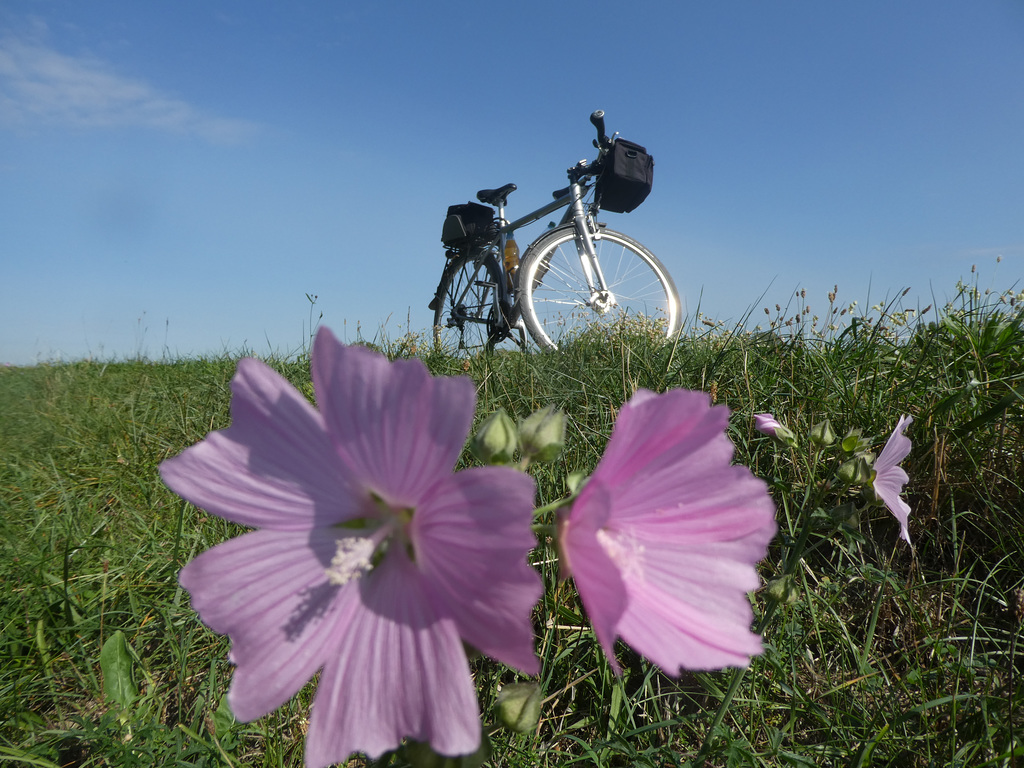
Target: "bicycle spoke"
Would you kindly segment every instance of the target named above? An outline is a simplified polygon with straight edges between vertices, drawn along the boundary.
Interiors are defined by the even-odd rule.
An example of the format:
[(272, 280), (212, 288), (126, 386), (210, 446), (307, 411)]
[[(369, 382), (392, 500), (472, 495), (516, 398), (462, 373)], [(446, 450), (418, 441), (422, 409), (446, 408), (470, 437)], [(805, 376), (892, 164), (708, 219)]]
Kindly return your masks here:
[(464, 352), (470, 353), (491, 348), (497, 339), (496, 328), (495, 293), (497, 282), (502, 277), (492, 256), (485, 256), (479, 263), (469, 256), (463, 256), (451, 264), (439, 292), (441, 298), (435, 312), (434, 327), (434, 342), (453, 354)]

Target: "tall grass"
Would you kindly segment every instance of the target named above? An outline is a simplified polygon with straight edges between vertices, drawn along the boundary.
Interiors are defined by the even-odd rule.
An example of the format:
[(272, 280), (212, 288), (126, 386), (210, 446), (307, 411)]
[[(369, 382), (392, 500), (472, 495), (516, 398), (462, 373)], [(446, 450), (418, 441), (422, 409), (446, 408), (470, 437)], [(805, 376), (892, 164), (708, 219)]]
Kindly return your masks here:
[[(821, 519), (797, 568), (796, 597), (767, 616), (764, 653), (741, 680), (730, 671), (669, 678), (622, 646), (622, 677), (611, 674), (570, 584), (559, 583), (550, 541), (534, 552), (546, 588), (536, 627), (546, 705), (536, 732), (515, 737), (495, 730), (495, 765), (970, 766), (1024, 764), (1024, 657), (1018, 640), (1024, 618), (1024, 317), (1019, 296), (961, 285), (955, 302), (925, 314), (904, 310), (897, 302), (862, 313), (830, 303), (819, 321), (805, 303), (768, 313), (766, 330), (724, 326), (703, 317), (681, 338), (665, 344), (640, 325), (586, 334), (552, 354), (503, 351), (462, 360), (411, 336), (376, 344), (391, 357), (420, 356), (437, 375), (467, 374), (477, 383), (480, 419), (499, 406), (520, 417), (552, 402), (570, 415), (566, 450), (558, 463), (535, 467), (539, 505), (563, 496), (568, 472), (594, 469), (620, 407), (637, 389), (700, 388), (733, 410), (730, 431), (739, 460), (768, 481), (779, 508), (780, 534), (762, 567), (766, 582), (781, 573), (806, 514)], [(300, 766), (312, 686), (275, 714), (246, 725), (234, 721), (223, 700), (230, 678), (226, 641), (199, 624), (175, 578), (182, 563), (240, 530), (179, 500), (160, 483), (155, 466), (228, 422), (229, 384), (236, 360), (222, 357), (157, 364), (85, 362), (0, 370), (0, 580), (0, 762), (40, 766)], [(753, 430), (752, 414), (770, 410), (801, 436), (826, 417), (840, 434), (855, 428), (880, 445), (903, 413), (914, 414), (908, 490), (914, 551), (898, 540), (898, 527), (884, 508), (838, 527), (801, 505), (805, 490), (826, 480), (826, 468), (813, 466)], [(474, 664), (484, 710), (513, 673), (485, 659)], [(310, 396), (308, 360), (270, 362)], [(714, 714), (736, 679), (731, 705), (713, 733)], [(758, 592), (754, 612), (764, 620), (768, 603)]]

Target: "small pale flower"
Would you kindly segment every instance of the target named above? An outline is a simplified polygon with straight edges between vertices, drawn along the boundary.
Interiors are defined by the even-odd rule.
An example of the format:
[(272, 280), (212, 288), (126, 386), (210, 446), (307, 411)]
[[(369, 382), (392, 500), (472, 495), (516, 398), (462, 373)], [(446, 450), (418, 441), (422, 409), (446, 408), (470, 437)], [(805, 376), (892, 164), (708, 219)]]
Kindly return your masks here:
[(774, 438), (783, 444), (792, 447), (796, 447), (797, 443), (795, 434), (781, 423), (771, 413), (755, 414), (755, 428), (762, 433)]
[(899, 465), (911, 451), (911, 440), (904, 435), (904, 430), (914, 422), (912, 416), (902, 416), (879, 456), (874, 463), (874, 476), (872, 484), (875, 493), (899, 522), (901, 538), (911, 545), (908, 527), (908, 520), (911, 509), (900, 495), (909, 478), (907, 474)]
[(774, 437), (777, 429), (783, 426), (771, 413), (755, 414), (755, 428), (764, 434)]
[(344, 761), (354, 751), (376, 758), (408, 737), (429, 744), (439, 755), (474, 753), (482, 743), (478, 706), (463, 643), (530, 674), (538, 672), (529, 614), (541, 592), (539, 577), (525, 559), (535, 542), (530, 532), (534, 490), (531, 478), (510, 468), (488, 467), (453, 473), (474, 414), (474, 384), (463, 378), (432, 378), (419, 360), (390, 362), (368, 349), (343, 346), (324, 328), (314, 342), (311, 369), (319, 410), (270, 367), (255, 359), (242, 359), (232, 383), (231, 425), (160, 465), (163, 479), (177, 494), (217, 516), (258, 530), (227, 541), (196, 557), (181, 571), (180, 582), (191, 594), (193, 607), (209, 627), (232, 638), (231, 660), (236, 666), (228, 697), (233, 714), (241, 721), (251, 721), (281, 706), (321, 669), (307, 736), (305, 761), (314, 768)]
[(560, 524), (560, 544), (565, 571), (571, 573), (602, 648), (614, 669), (619, 670), (612, 650), (617, 636), (667, 672), (676, 676), (682, 669), (705, 670), (748, 665), (750, 657), (762, 652), (761, 638), (751, 631), (752, 609), (747, 593), (761, 585), (755, 567), (775, 533), (774, 507), (764, 482), (754, 477), (746, 467), (731, 465), (734, 447), (726, 435), (728, 408), (712, 405), (705, 393), (677, 390), (658, 395), (640, 389), (620, 412), (603, 458)]

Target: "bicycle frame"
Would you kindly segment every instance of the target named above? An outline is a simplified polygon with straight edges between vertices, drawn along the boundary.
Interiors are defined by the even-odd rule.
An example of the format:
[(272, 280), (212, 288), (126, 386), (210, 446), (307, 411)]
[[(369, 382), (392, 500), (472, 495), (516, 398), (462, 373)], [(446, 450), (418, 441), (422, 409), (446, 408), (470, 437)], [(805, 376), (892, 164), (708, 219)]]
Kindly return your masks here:
[[(503, 254), (508, 235), (522, 227), (535, 222), (558, 209), (569, 206), (560, 223), (564, 225), (572, 222), (576, 232), (575, 241), (585, 276), (593, 298), (597, 295), (607, 293), (607, 285), (603, 277), (592, 239), (597, 235), (597, 228), (591, 226), (592, 218), (584, 208), (583, 198), (588, 188), (580, 182), (587, 174), (587, 164), (582, 161), (568, 171), (570, 181), (569, 192), (545, 206), (500, 228), (499, 233), (500, 241), (499, 246)], [(503, 208), (498, 208), (499, 221), (505, 221)]]
[[(591, 292), (591, 301), (596, 304), (607, 304), (613, 301), (601, 270), (594, 245), (594, 238), (599, 236), (597, 227), (593, 225), (593, 219), (584, 206), (583, 199), (589, 188), (582, 180), (590, 173), (585, 160), (568, 170), (570, 182), (567, 194), (511, 222), (506, 219), (505, 206), (499, 203), (497, 207), (499, 226), (498, 235), (495, 240), (474, 250), (474, 259), (478, 269), (486, 255), (495, 254), (502, 272), (507, 277), (503, 256), (508, 241), (515, 231), (538, 221), (561, 208), (567, 208), (558, 226), (572, 223), (576, 232), (575, 241), (584, 274)], [(516, 317), (515, 307), (518, 300), (517, 293), (507, 279), (495, 290), (495, 301), (510, 308), (512, 316)], [(503, 312), (497, 316), (506, 317)]]

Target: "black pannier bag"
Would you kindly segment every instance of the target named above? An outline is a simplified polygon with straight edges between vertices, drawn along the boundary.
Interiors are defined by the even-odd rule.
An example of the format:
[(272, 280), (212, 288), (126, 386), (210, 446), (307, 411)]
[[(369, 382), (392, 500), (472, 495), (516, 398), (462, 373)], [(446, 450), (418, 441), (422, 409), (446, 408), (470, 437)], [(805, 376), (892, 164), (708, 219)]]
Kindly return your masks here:
[(442, 230), (442, 243), (449, 248), (455, 248), (466, 244), (475, 239), (492, 239), (496, 231), (494, 219), (495, 213), (493, 208), (475, 203), (469, 203), (449, 206)]
[(598, 204), (602, 210), (618, 213), (627, 213), (632, 211), (642, 203), (650, 193), (653, 182), (653, 157), (647, 153), (645, 147), (623, 139), (617, 139), (604, 160), (604, 169), (596, 184)]

